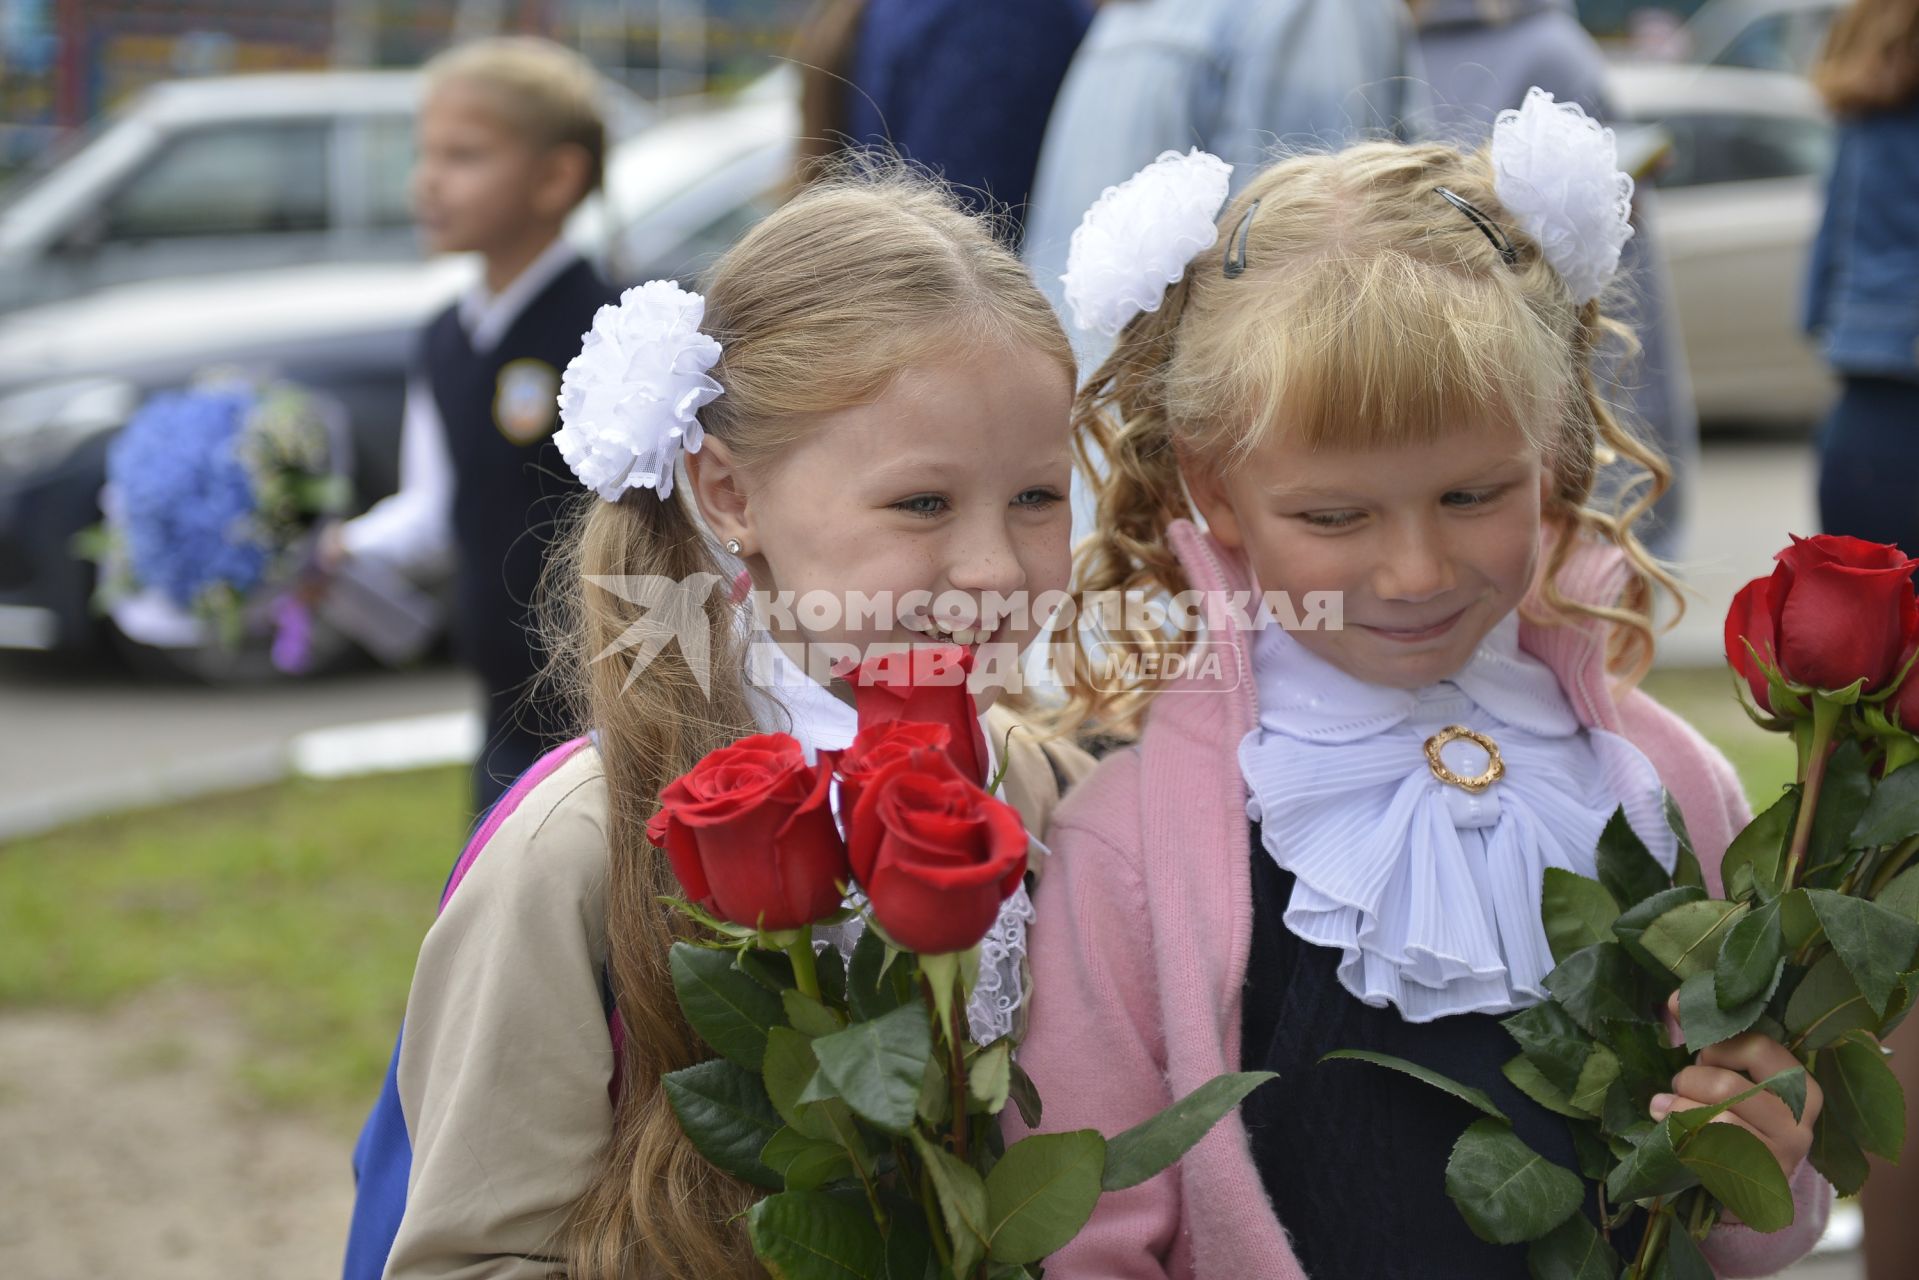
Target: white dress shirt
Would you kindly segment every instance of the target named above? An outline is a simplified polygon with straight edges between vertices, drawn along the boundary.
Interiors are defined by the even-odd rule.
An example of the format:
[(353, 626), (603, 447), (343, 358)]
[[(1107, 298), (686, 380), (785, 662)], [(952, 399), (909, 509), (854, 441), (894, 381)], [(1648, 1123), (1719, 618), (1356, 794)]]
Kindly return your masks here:
[[(1508, 1012), (1545, 998), (1544, 979), (1554, 966), (1540, 918), (1541, 881), (1548, 866), (1594, 878), (1599, 835), (1618, 807), (1663, 868), (1674, 869), (1677, 839), (1666, 819), (1664, 790), (1652, 763), (1624, 737), (1580, 725), (1552, 671), (1519, 649), (1516, 613), (1494, 627), (1462, 671), (1430, 687), (1408, 691), (1367, 684), (1314, 655), (1277, 625), (1264, 630), (1253, 645), (1260, 725), (1243, 740), (1238, 756), (1265, 851), (1296, 877), (1283, 922), (1299, 939), (1342, 952), (1337, 976), (1348, 992), (1372, 1007), (1396, 1006), (1406, 1021), (1422, 1022), (1462, 1012)], [(1478, 795), (1441, 780), (1426, 761), (1425, 742), (1448, 725), (1462, 725), (1494, 740), (1506, 771)], [(1489, 754), (1471, 740), (1455, 739), (1441, 749), (1441, 761), (1468, 779), (1485, 771)]]
[[(432, 574), (449, 568), (454, 552), (452, 513), (454, 474), (445, 428), (425, 373), (417, 372), (408, 380), (401, 432), (398, 490), (343, 526), (341, 536), (349, 555), (374, 557), (408, 574)], [(483, 279), (475, 282), (455, 304), (459, 319), (475, 352), (490, 352), (534, 299), (581, 255), (565, 238), (558, 238), (497, 294), (488, 292)]]

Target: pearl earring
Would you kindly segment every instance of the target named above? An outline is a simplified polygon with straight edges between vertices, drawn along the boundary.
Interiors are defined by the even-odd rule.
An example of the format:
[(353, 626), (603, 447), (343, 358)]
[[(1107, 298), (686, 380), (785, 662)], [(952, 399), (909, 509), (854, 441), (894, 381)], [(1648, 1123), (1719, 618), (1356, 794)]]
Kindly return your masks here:
[(725, 544), (725, 548), (729, 554), (737, 556), (742, 552), (742, 544), (736, 539), (728, 539)]

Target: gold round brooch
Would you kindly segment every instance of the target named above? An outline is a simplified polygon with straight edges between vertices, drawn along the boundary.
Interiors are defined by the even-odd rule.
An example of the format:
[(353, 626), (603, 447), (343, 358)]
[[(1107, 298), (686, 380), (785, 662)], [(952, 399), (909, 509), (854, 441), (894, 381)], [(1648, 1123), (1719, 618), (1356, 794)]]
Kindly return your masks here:
[[(1503, 777), (1505, 769), (1498, 746), (1490, 737), (1460, 725), (1451, 725), (1425, 740), (1424, 749), (1430, 770), (1437, 779), (1473, 794), (1481, 793)], [(1487, 752), (1490, 761), (1485, 771), (1470, 777), (1462, 776), (1446, 766), (1441, 757), (1441, 750), (1447, 743), (1462, 739), (1471, 741)]]

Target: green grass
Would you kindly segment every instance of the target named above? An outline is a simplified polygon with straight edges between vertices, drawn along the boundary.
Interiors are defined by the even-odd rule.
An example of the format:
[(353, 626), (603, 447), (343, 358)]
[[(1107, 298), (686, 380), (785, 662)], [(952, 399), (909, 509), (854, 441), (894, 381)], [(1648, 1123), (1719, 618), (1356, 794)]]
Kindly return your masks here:
[(459, 768), (335, 782), (302, 781), (179, 806), (89, 821), (0, 848), (0, 1006), (101, 1007), (165, 983), (221, 996), (241, 1019), (249, 1048), (240, 1070), (264, 1102), (308, 1108), (340, 1122), (365, 1111), (379, 1085), (401, 1018), (415, 955), (467, 826), (468, 774)]
[[(87, 822), (0, 849), (0, 1006), (102, 1007), (166, 983), (220, 995), (240, 1017), (250, 1047), (241, 1069), (247, 1083), (265, 1102), (306, 1109), (342, 1125), (364, 1114), (386, 1067), (421, 937), (433, 917), (439, 890), (466, 831), (467, 773), (446, 769), (337, 782), (298, 781), (242, 794)], [(1656, 671), (1646, 690), (1692, 722), (1732, 758), (1754, 803), (1765, 803), (1792, 777), (1792, 751), (1785, 738), (1758, 730), (1738, 709), (1724, 671)]]

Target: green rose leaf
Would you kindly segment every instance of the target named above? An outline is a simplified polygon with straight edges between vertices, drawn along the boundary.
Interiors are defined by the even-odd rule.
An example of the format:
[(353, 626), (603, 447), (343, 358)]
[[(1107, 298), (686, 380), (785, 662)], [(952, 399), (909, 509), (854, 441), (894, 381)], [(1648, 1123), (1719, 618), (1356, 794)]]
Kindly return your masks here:
[(1669, 790), (1663, 797), (1664, 811), (1669, 825), (1674, 831), (1677, 841), (1678, 851), (1673, 879), (1674, 886), (1689, 886), (1704, 889), (1704, 877), (1683, 814)]
[(867, 1207), (817, 1190), (795, 1190), (771, 1196), (754, 1205), (746, 1214), (750, 1236), (755, 1252), (772, 1275), (783, 1280), (886, 1280), (886, 1247)]
[(1779, 923), (1780, 899), (1775, 899), (1756, 908), (1735, 922), (1721, 949), (1714, 964), (1714, 992), (1722, 1008), (1731, 1010), (1750, 1001), (1764, 989), (1768, 991), (1776, 983), (1784, 945)]
[(1545, 984), (1572, 1019), (1591, 1035), (1602, 1035), (1603, 1024), (1609, 1021), (1645, 1021), (1650, 1015), (1649, 1001), (1642, 1000), (1638, 973), (1624, 949), (1618, 943), (1603, 943), (1580, 949), (1546, 976)]
[(1822, 934), (1821, 926), (1805, 889), (1801, 888), (1787, 892), (1778, 898), (1783, 947), (1789, 953), (1797, 952)]
[(1913, 866), (1900, 873), (1882, 890), (1874, 901), (1879, 905), (1909, 920), (1919, 922), (1919, 866)]
[(1729, 1039), (1750, 1029), (1763, 1013), (1784, 969), (1785, 961), (1775, 960), (1770, 979), (1754, 997), (1729, 1009), (1722, 1007), (1716, 988), (1717, 976), (1713, 970), (1702, 970), (1686, 980), (1679, 989), (1679, 1021), (1685, 1035), (1686, 1049), (1696, 1052)]
[(833, 1034), (844, 1027), (839, 1015), (828, 1009), (819, 1000), (793, 989), (787, 989), (781, 993), (780, 1000), (788, 1025), (810, 1037), (816, 1037)]
[(1501, 1024), (1517, 1043), (1525, 1056), (1555, 1088), (1568, 1095), (1576, 1087), (1579, 1074), (1593, 1043), (1560, 1005), (1548, 1001), (1503, 1019)]
[(760, 1162), (780, 1176), (787, 1190), (814, 1190), (836, 1180), (854, 1177), (854, 1167), (848, 1153), (836, 1143), (810, 1138), (789, 1127), (783, 1127), (769, 1139), (760, 1156)]
[(1721, 867), (1722, 883), (1730, 888), (1739, 869), (1748, 869), (1763, 898), (1777, 897), (1780, 887), (1780, 878), (1785, 852), (1797, 815), (1799, 792), (1797, 788), (1791, 788), (1735, 836), (1722, 858)]
[(1834, 952), (1820, 959), (1794, 989), (1785, 1012), (1785, 1026), (1793, 1037), (1804, 1036), (1803, 1049), (1819, 1049), (1836, 1041), (1852, 1030), (1875, 1030), (1880, 1020), (1838, 955)]
[(1852, 839), (1855, 828), (1867, 810), (1874, 789), (1863, 749), (1858, 739), (1847, 739), (1830, 756), (1817, 799), (1808, 849), (1808, 862), (1814, 865), (1841, 858), (1849, 848), (1862, 847)]
[(1613, 924), (1613, 932), (1618, 941), (1638, 963), (1655, 976), (1670, 985), (1677, 985), (1679, 979), (1645, 949), (1642, 943), (1643, 932), (1654, 920), (1682, 904), (1704, 900), (1708, 897), (1703, 889), (1690, 886), (1677, 886), (1656, 894), (1624, 912)]
[(810, 1041), (802, 1032), (781, 1025), (769, 1030), (765, 1060), (762, 1073), (766, 1092), (778, 1114), (788, 1126), (807, 1137), (823, 1141), (836, 1141), (843, 1131), (842, 1122), (851, 1123), (844, 1104), (831, 1096), (831, 1083), (822, 1080)]
[(1176, 1162), (1254, 1088), (1278, 1077), (1269, 1071), (1222, 1074), (1206, 1082), (1155, 1116), (1107, 1140), (1102, 1186), (1105, 1191), (1116, 1191), (1140, 1184)]
[(1511, 1083), (1535, 1102), (1549, 1110), (1573, 1119), (1590, 1120), (1590, 1114), (1576, 1109), (1567, 1093), (1554, 1086), (1530, 1059), (1522, 1054), (1503, 1064), (1502, 1072)]
[(1544, 874), (1541, 903), (1542, 918), (1555, 964), (1586, 946), (1614, 940), (1610, 926), (1620, 913), (1617, 905), (1600, 882), (1557, 867), (1548, 867)]
[(968, 1067), (967, 1082), (969, 1095), (974, 1103), (987, 1114), (997, 1115), (1007, 1102), (1011, 1086), (1011, 1041), (1003, 1038), (980, 1050)]
[(1714, 899), (1683, 903), (1661, 915), (1647, 926), (1640, 938), (1641, 945), (1682, 982), (1696, 974), (1713, 968), (1727, 936), (1747, 911), (1745, 905)]
[(1579, 1210), (1584, 1191), (1577, 1174), (1546, 1161), (1516, 1136), (1506, 1122), (1485, 1117), (1471, 1124), (1455, 1145), (1446, 1169), (1446, 1189), (1477, 1236), (1494, 1243), (1510, 1244), (1539, 1239)]
[(706, 1159), (717, 1167), (755, 1185), (776, 1189), (782, 1185), (779, 1176), (760, 1162), (759, 1155), (782, 1124), (758, 1077), (723, 1057), (664, 1075), (662, 1082), (665, 1094), (688, 1138)]
[(952, 1273), (959, 1276), (969, 1275), (985, 1257), (990, 1236), (988, 1199), (985, 1186), (977, 1171), (915, 1130), (910, 1135), (912, 1144), (924, 1162), (932, 1180), (953, 1251)]
[(1101, 1193), (1102, 1174), (1106, 1158), (1106, 1141), (1095, 1130), (1034, 1135), (1011, 1145), (986, 1178), (989, 1255), (994, 1261), (1021, 1264), (1039, 1261), (1071, 1240), (1086, 1223)]
[(1594, 1048), (1583, 1067), (1578, 1081), (1570, 1098), (1571, 1104), (1587, 1116), (1597, 1116), (1600, 1112), (1607, 1092), (1620, 1077), (1620, 1061), (1611, 1049), (1602, 1044)]
[(1010, 1063), (1009, 1097), (1016, 1107), (1022, 1122), (1029, 1130), (1039, 1127), (1043, 1117), (1043, 1107), (1037, 1088), (1017, 1061), (1013, 1059)]
[(1915, 955), (1919, 950), (1919, 924), (1877, 903), (1827, 890), (1807, 890), (1807, 895), (1830, 943), (1874, 1011), (1885, 1011), (1903, 974), (1912, 968)]
[(1353, 1050), (1341, 1050), (1325, 1054), (1319, 1061), (1349, 1060), (1369, 1063), (1401, 1072), (1459, 1098), (1491, 1118), (1509, 1122), (1508, 1118), (1483, 1091), (1463, 1084), (1428, 1068), (1401, 1058), (1369, 1051)]
[(1829, 1111), (1822, 1111), (1814, 1126), (1813, 1144), (1808, 1157), (1816, 1170), (1830, 1182), (1840, 1197), (1856, 1195), (1866, 1182), (1869, 1172), (1869, 1165), (1866, 1155), (1854, 1138), (1832, 1118)]
[(734, 965), (734, 952), (675, 941), (669, 951), (669, 966), (678, 1001), (690, 1025), (701, 1038), (722, 1056), (753, 1072), (761, 1068), (768, 1029), (784, 1020), (780, 999)]
[(1906, 1129), (1906, 1105), (1903, 1092), (1878, 1043), (1864, 1032), (1852, 1032), (1815, 1056), (1814, 1074), (1825, 1094), (1823, 1117), (1829, 1117), (1862, 1149), (1896, 1162), (1900, 1156)]
[(1697, 1242), (1685, 1231), (1675, 1226), (1666, 1235), (1666, 1245), (1647, 1280), (1716, 1280), (1715, 1274), (1703, 1255)]
[(1679, 1153), (1680, 1162), (1697, 1175), (1707, 1190), (1755, 1230), (1766, 1234), (1791, 1224), (1794, 1214), (1791, 1192), (1782, 1169), (1768, 1147), (1752, 1132), (1732, 1124), (1707, 1124), (1692, 1135)]
[(888, 1133), (902, 1134), (911, 1128), (919, 1099), (922, 1077), (932, 1052), (932, 1034), (926, 1010), (915, 1002), (811, 1042), (821, 1072), (854, 1112)]
[(1919, 832), (1919, 762), (1900, 768), (1880, 781), (1852, 832), (1850, 842), (1854, 847), (1868, 847), (1898, 843)]
[(885, 1280), (942, 1280), (943, 1276), (926, 1219), (916, 1203), (903, 1200), (888, 1204), (888, 1223), (885, 1231), (886, 1257)]
[(1622, 1268), (1622, 1261), (1584, 1214), (1574, 1213), (1558, 1226), (1530, 1246), (1527, 1257), (1530, 1273), (1537, 1280), (1615, 1280)]
[(1652, 1126), (1627, 1141), (1628, 1150), (1606, 1180), (1607, 1194), (1617, 1205), (1676, 1194), (1698, 1183), (1698, 1175), (1680, 1162), (1673, 1141), (1674, 1128), (1670, 1121)]
[(846, 999), (858, 1019), (875, 1019), (902, 1006), (913, 998), (910, 988), (904, 990), (888, 959), (888, 949), (884, 939), (873, 928), (864, 929), (855, 946), (846, 977)]
[(1601, 834), (1596, 857), (1598, 879), (1615, 903), (1626, 909), (1671, 886), (1671, 879), (1632, 829), (1622, 807), (1615, 810)]

